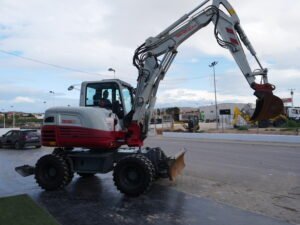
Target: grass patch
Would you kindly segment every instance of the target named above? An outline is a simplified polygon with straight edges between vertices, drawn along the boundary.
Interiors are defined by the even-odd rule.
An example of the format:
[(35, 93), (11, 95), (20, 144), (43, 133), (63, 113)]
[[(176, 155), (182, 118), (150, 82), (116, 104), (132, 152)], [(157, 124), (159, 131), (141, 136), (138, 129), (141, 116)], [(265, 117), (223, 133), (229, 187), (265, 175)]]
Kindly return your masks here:
[(19, 195), (15, 196), (7, 197), (0, 198), (0, 224), (3, 225), (59, 225), (59, 223), (46, 211), (39, 206), (27, 195)]

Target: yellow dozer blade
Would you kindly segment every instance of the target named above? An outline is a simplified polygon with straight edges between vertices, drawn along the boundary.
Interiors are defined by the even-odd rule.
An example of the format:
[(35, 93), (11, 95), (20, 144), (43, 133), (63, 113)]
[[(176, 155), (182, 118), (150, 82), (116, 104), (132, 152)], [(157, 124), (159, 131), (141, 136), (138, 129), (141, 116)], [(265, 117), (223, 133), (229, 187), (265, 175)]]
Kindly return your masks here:
[(272, 92), (262, 92), (256, 91), (255, 94), (258, 98), (256, 102), (256, 107), (254, 112), (251, 118), (251, 121), (255, 122), (256, 121), (267, 120), (275, 117), (281, 115), (279, 114), (284, 114), (284, 108), (282, 100), (278, 97), (272, 94)]
[(176, 156), (169, 161), (169, 176), (170, 180), (174, 181), (175, 179), (181, 172), (184, 168), (185, 167), (184, 156), (186, 151), (184, 150), (182, 150), (176, 154)]

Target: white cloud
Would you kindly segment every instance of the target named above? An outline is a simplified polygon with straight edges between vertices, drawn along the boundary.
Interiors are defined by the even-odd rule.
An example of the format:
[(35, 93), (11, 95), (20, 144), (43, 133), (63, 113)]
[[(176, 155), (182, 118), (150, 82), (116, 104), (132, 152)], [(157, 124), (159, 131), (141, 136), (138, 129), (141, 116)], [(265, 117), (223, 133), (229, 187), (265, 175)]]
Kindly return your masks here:
[[(12, 0), (1, 0), (0, 5), (0, 49), (21, 52), (23, 55), (51, 63), (93, 72), (97, 72), (108, 75), (103, 77), (95, 75), (66, 72), (63, 78), (70, 80), (65, 86), (84, 80), (100, 80), (104, 78), (109, 78), (112, 74), (106, 70), (110, 67), (116, 68), (116, 77), (127, 80), (134, 85), (137, 75), (137, 70), (132, 65), (132, 56), (137, 46), (150, 36), (154, 36), (160, 32), (184, 14), (199, 4), (197, 0), (184, 1), (178, 0), (168, 0), (162, 1), (156, 0), (148, 1), (130, 0), (126, 1), (118, 0), (113, 1), (103, 0), (88, 0), (83, 2), (79, 0), (58, 0), (48, 1), (30, 0), (26, 1)], [(240, 18), (243, 27), (263, 63), (267, 62), (270, 67), (270, 81), (276, 85), (278, 94), (285, 95), (289, 88), (295, 88), (300, 91), (300, 67), (298, 61), (300, 54), (300, 44), (298, 40), (300, 23), (300, 15), (298, 11), (300, 7), (300, 1), (290, 0), (271, 0), (264, 1), (254, 0), (250, 1), (230, 0)], [(185, 56), (184, 63), (188, 62), (195, 64), (199, 63), (198, 55), (214, 58), (219, 56), (231, 59), (229, 52), (218, 45), (213, 35), (212, 24), (209, 27), (201, 30), (181, 47), (179, 53)], [(240, 72), (235, 69), (231, 71), (220, 71), (217, 83), (220, 101), (237, 101), (246, 102), (254, 98), (248, 93), (252, 93)], [(197, 90), (192, 90), (185, 86), (184, 81), (174, 82), (169, 78), (170, 72), (162, 83), (158, 98), (158, 103), (165, 104), (179, 100), (183, 102), (196, 101), (211, 101), (213, 93)], [(1, 99), (15, 99), (21, 96), (25, 96), (38, 102), (50, 98), (49, 93), (44, 91), (51, 83), (41, 86), (23, 87), (16, 89), (18, 80), (15, 84), (0, 87)], [(26, 70), (38, 71), (45, 66), (11, 57), (0, 59), (0, 68), (19, 68)], [(299, 105), (300, 101), (296, 99), (297, 93), (296, 91), (295, 98)]]
[[(215, 93), (206, 91), (198, 90), (194, 90), (188, 89), (178, 88), (176, 89), (171, 89), (162, 91), (159, 93), (158, 104), (166, 104), (173, 103), (175, 104), (187, 101), (188, 102), (195, 102), (193, 103), (202, 102), (214, 102), (215, 98), (214, 94)], [(249, 96), (238, 96), (234, 95), (222, 94), (217, 97), (219, 102), (233, 102), (246, 103), (253, 102), (253, 97)]]
[(12, 101), (15, 103), (35, 103), (35, 100), (31, 98), (23, 96), (18, 96)]
[[(1, 47), (11, 51), (18, 50), (30, 57), (37, 58), (54, 63), (85, 68), (96, 68), (111, 66), (117, 66), (127, 71), (132, 71), (131, 60), (135, 48), (150, 36), (154, 36), (187, 12), (200, 3), (195, 0), (191, 1), (167, 0), (163, 2), (156, 0), (149, 2), (135, 0), (123, 1), (101, 1), (91, 0), (83, 2), (78, 0), (73, 1), (69, 0), (62, 1), (58, 0), (42, 2), (37, 0), (32, 0), (22, 3), (16, 0), (3, 0), (0, 4), (0, 20), (4, 27), (0, 32), (8, 38), (1, 40)], [(230, 1), (236, 10), (243, 26), (259, 55), (267, 59), (281, 59), (280, 63), (296, 62), (294, 57), (290, 56), (286, 59), (282, 55), (299, 55), (300, 44), (297, 38), (299, 33), (295, 28), (300, 26), (300, 15), (296, 9), (300, 7), (300, 2), (291, 0), (284, 1), (280, 0), (264, 1), (254, 0), (250, 2), (233, 0)], [(206, 54), (230, 57), (228, 52), (218, 46), (213, 35), (212, 24), (208, 27), (202, 30), (184, 44), (197, 49)], [(283, 7), (289, 16), (282, 16)]]

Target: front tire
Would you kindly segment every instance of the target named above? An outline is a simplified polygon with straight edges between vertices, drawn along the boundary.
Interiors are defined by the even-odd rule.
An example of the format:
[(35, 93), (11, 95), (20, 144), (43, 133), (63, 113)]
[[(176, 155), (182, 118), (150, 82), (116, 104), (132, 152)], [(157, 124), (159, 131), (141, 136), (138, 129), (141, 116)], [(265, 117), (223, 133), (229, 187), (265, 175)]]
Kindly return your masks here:
[(52, 153), (54, 155), (56, 155), (64, 159), (67, 165), (69, 172), (68, 180), (67, 181), (66, 185), (68, 185), (72, 180), (74, 176), (73, 165), (72, 160), (67, 156), (66, 151), (65, 149), (61, 148), (55, 148)]
[(151, 186), (154, 179), (154, 173), (155, 169), (151, 161), (146, 157), (142, 155), (138, 154), (133, 154), (135, 155), (130, 155), (123, 158), (117, 163), (114, 169), (113, 174), (113, 178), (115, 185), (120, 192), (125, 194), (129, 196), (135, 197), (145, 193), (149, 190)]
[(36, 181), (41, 188), (48, 191), (64, 188), (68, 183), (69, 179), (69, 171), (67, 163), (62, 157), (58, 155), (49, 154), (42, 157), (37, 161), (35, 171), (35, 177)]

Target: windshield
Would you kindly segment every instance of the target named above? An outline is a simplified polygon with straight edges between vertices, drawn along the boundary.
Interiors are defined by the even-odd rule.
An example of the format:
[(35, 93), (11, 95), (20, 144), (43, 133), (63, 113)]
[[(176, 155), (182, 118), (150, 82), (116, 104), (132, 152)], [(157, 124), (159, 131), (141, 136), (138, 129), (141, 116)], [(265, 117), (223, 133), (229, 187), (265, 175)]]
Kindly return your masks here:
[(86, 91), (86, 100), (85, 105), (88, 106), (101, 106), (101, 101), (105, 100), (105, 102), (109, 105), (110, 105), (115, 102), (121, 102), (120, 99), (120, 95), (118, 85), (114, 83), (92, 83), (87, 86)]

